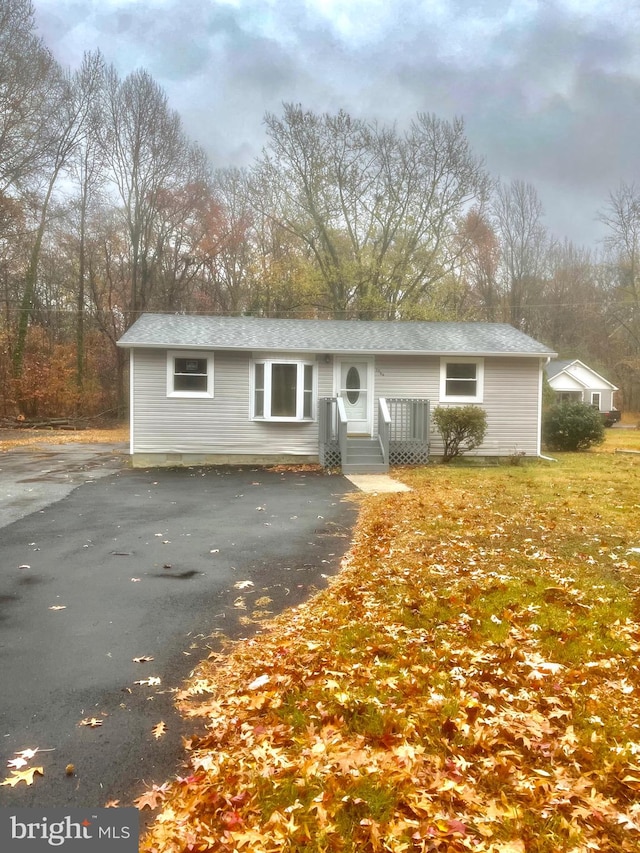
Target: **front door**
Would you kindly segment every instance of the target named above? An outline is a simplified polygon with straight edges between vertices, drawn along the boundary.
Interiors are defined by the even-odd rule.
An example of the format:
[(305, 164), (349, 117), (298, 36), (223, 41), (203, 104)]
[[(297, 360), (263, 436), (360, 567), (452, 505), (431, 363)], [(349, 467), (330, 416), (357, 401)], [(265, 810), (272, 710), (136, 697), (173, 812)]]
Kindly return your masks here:
[(371, 434), (371, 419), (370, 376), (372, 372), (372, 364), (366, 360), (344, 360), (339, 362), (338, 386), (337, 395), (343, 399), (348, 422), (347, 430), (348, 434)]

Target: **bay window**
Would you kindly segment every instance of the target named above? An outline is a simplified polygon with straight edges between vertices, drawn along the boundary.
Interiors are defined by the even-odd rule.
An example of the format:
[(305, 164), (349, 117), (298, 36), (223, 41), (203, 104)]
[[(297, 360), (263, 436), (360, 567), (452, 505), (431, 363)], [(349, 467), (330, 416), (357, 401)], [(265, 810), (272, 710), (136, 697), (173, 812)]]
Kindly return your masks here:
[(252, 417), (256, 419), (290, 421), (313, 419), (314, 381), (314, 368), (312, 363), (292, 361), (261, 360), (253, 362), (252, 371), (253, 392), (252, 397)]

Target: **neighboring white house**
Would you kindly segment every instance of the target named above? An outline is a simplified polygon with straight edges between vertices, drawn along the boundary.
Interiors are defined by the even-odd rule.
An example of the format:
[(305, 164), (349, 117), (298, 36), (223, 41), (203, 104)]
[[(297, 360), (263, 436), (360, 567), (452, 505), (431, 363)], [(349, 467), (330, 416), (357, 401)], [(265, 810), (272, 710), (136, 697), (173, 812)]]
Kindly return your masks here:
[(613, 398), (614, 392), (618, 390), (616, 386), (579, 360), (573, 360), (552, 360), (546, 367), (546, 372), (549, 384), (554, 391), (559, 402), (581, 402), (594, 406), (605, 415), (615, 410)]
[(130, 350), (130, 405), (132, 462), (137, 467), (201, 464), (271, 464), (287, 462), (319, 462), (352, 471), (386, 470), (390, 464), (423, 462), (442, 451), (440, 437), (430, 427), (430, 411), (436, 406), (478, 405), (487, 411), (488, 429), (484, 443), (475, 453), (482, 456), (539, 455), (543, 367), (555, 352), (506, 324), (368, 321), (288, 320), (262, 318), (143, 314), (117, 343)]

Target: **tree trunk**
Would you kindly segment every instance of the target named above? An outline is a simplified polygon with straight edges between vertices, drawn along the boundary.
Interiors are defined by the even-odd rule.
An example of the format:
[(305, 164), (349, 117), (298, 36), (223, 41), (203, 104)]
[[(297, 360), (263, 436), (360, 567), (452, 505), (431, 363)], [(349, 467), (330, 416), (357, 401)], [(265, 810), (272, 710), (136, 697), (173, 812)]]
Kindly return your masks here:
[(20, 307), (20, 312), (15, 346), (13, 352), (12, 359), (13, 377), (19, 379), (22, 375), (28, 328), (34, 306), (38, 264), (45, 225), (45, 216), (44, 210), (41, 219), (25, 276), (25, 285)]
[(25, 277), (25, 287), (21, 303), (16, 342), (12, 357), (13, 377), (17, 379), (22, 376), (28, 328), (34, 306), (38, 267), (42, 242), (46, 226), (48, 208), (58, 174), (60, 168), (55, 168), (42, 205), (40, 219), (29, 261)]
[(86, 188), (83, 188), (81, 203), (80, 220), (79, 269), (78, 276), (77, 315), (76, 338), (76, 381), (79, 391), (83, 390), (85, 369), (84, 343), (85, 332), (84, 328), (85, 292), (85, 239), (86, 217)]
[(127, 360), (128, 353), (115, 346), (116, 358), (116, 397), (117, 417), (119, 421), (125, 417), (127, 412), (128, 390), (125, 384)]

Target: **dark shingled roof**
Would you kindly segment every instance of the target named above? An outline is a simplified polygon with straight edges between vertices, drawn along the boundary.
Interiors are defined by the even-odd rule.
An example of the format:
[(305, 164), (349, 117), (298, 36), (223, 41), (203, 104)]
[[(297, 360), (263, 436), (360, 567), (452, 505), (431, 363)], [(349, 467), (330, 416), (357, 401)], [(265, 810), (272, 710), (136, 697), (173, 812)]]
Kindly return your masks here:
[(545, 372), (550, 379), (564, 370), (570, 365), (574, 363), (575, 360), (553, 360), (545, 367)]
[(179, 348), (330, 353), (395, 353), (400, 354), (481, 355), (554, 356), (554, 351), (507, 324), (464, 322), (440, 322), (274, 319), (270, 318), (143, 314), (118, 341), (119, 346), (135, 348)]

